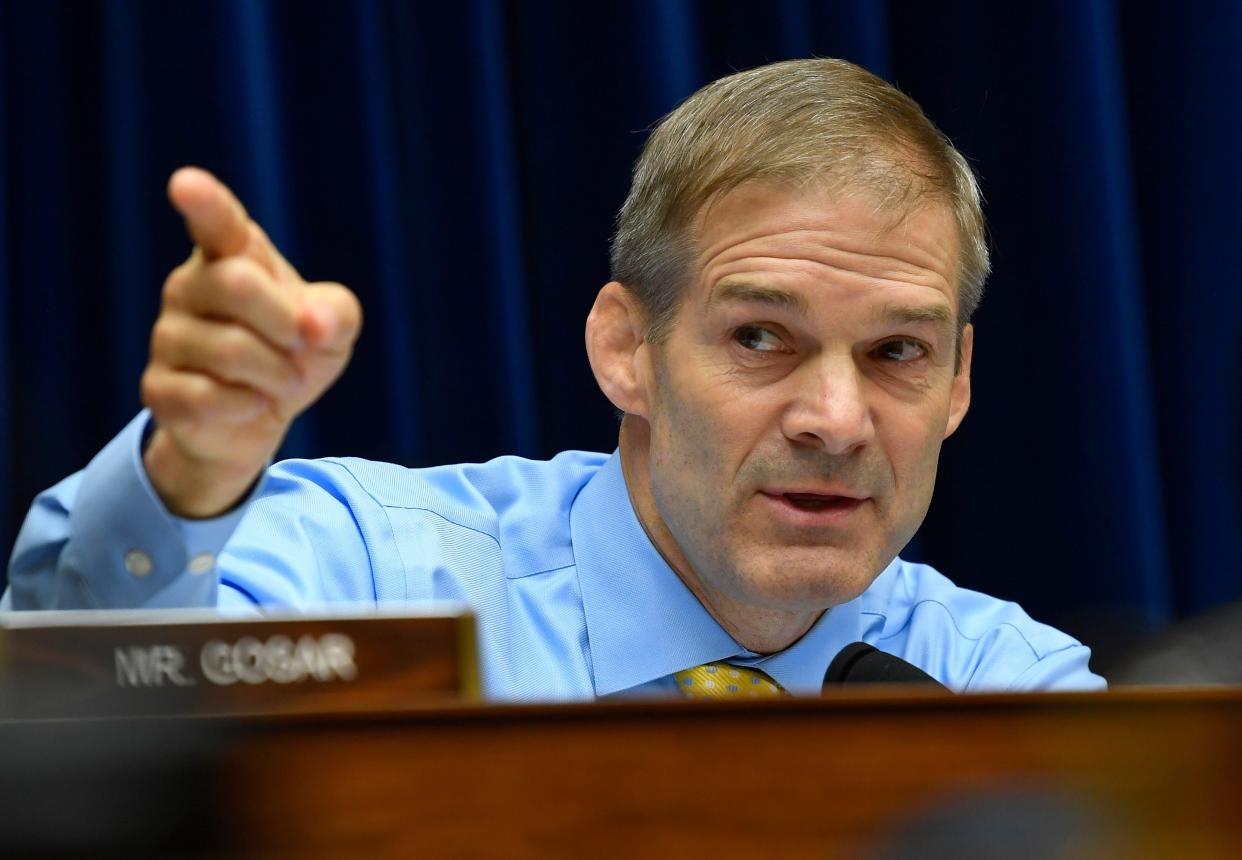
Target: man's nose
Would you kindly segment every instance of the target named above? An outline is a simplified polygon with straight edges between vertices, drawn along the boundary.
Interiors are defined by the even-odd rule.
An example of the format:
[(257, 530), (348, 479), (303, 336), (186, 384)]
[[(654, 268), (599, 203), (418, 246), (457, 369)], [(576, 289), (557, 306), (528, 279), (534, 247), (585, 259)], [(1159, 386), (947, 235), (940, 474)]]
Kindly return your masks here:
[(832, 455), (848, 454), (872, 440), (875, 432), (868, 395), (867, 380), (851, 356), (826, 356), (801, 367), (798, 379), (789, 379), (795, 387), (792, 399), (784, 414), (782, 428), (786, 437), (800, 444), (817, 447)]

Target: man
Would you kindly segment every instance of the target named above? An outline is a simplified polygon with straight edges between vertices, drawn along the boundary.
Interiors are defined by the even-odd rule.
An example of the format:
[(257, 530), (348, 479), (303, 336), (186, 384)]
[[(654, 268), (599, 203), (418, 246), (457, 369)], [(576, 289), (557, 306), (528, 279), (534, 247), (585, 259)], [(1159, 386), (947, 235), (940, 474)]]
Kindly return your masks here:
[(359, 305), (342, 285), (303, 283), (224, 187), (200, 170), (175, 173), (169, 192), (197, 245), (190, 259), (169, 277), (141, 390), (148, 408), (85, 469), (37, 498), (13, 554), (10, 599), (15, 609), (79, 606), (312, 605), (320, 601), (446, 598), (467, 601), (478, 613), (485, 692), (497, 698), (571, 699), (670, 692), (705, 681), (696, 668), (761, 671), (788, 693), (817, 693), (825, 668), (842, 646), (859, 638), (910, 661), (955, 690), (1093, 688), (1104, 683), (1087, 669), (1088, 649), (1007, 603), (957, 588), (934, 570), (896, 558), (926, 515), (942, 440), (955, 431), (969, 406), (974, 312), (989, 267), (976, 181), (964, 160), (909, 99), (871, 74), (839, 60), (779, 63), (722, 79), (699, 91), (660, 124), (639, 160), (613, 243), (613, 281), (602, 288), (585, 326), (588, 357), (601, 389), (624, 415), (614, 456), (567, 452), (544, 464), (506, 457), (485, 464), (414, 470), (354, 460), (295, 461), (264, 469), (293, 419), (341, 373), (359, 329)]

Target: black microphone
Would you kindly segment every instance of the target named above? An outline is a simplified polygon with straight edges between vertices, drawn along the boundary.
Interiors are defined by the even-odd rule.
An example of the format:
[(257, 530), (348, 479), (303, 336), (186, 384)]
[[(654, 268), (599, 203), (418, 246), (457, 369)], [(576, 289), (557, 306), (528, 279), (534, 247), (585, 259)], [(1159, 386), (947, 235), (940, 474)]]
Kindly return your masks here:
[(832, 661), (825, 674), (823, 684), (825, 689), (834, 685), (850, 683), (871, 683), (931, 685), (947, 690), (936, 679), (912, 664), (863, 642), (855, 642), (842, 649)]

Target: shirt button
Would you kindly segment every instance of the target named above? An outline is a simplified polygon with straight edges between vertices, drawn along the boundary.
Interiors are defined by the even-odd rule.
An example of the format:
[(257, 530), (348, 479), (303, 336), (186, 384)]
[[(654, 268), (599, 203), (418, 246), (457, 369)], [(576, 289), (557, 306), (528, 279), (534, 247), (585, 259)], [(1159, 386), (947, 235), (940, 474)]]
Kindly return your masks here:
[(188, 567), (191, 574), (200, 575), (212, 570), (215, 561), (214, 554), (207, 552), (196, 555), (189, 560)]
[(128, 572), (136, 578), (142, 578), (150, 574), (153, 568), (153, 563), (151, 557), (145, 552), (138, 549), (128, 551), (124, 557), (124, 564)]

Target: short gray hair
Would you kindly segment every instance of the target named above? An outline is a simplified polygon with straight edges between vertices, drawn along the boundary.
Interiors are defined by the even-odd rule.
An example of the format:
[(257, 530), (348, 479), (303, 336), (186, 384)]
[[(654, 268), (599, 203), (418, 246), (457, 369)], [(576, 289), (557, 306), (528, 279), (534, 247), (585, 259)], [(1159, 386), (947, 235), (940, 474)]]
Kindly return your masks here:
[(803, 186), (812, 182), (836, 189), (853, 184), (879, 193), (881, 204), (904, 218), (919, 200), (941, 200), (951, 208), (959, 233), (959, 328), (968, 323), (981, 299), (990, 264), (979, 186), (970, 165), (910, 98), (880, 78), (850, 62), (834, 59), (808, 59), (776, 63), (724, 77), (700, 89), (657, 124), (635, 165), (630, 192), (619, 213), (611, 247), (612, 276), (636, 296), (648, 315), (648, 339), (662, 342), (676, 316), (694, 252), (693, 221), (709, 202), (748, 181), (766, 181)]

